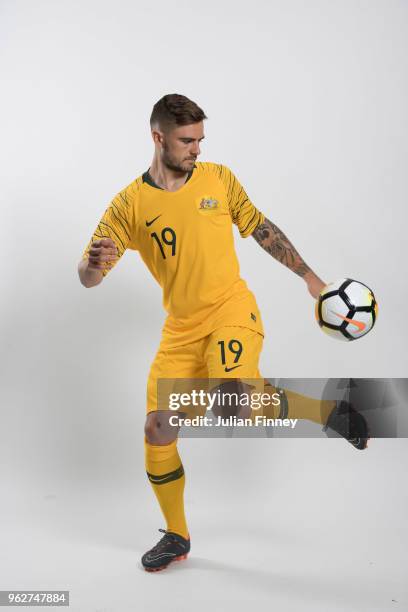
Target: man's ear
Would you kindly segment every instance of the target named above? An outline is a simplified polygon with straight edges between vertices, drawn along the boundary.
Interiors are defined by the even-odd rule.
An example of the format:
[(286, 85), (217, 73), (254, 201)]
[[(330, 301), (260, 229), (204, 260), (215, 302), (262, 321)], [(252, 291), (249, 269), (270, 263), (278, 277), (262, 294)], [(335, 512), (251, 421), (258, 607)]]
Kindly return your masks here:
[(151, 127), (151, 132), (154, 142), (160, 142), (162, 145), (164, 138), (165, 134), (164, 133), (160, 128), (159, 124), (155, 124), (155, 125)]

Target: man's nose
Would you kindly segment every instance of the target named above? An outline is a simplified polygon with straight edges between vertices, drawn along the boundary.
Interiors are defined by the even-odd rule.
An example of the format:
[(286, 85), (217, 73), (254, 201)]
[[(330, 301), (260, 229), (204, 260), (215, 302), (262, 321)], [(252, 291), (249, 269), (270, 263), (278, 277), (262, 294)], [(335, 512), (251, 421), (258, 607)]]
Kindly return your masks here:
[(197, 156), (200, 154), (200, 147), (198, 141), (197, 143), (193, 143), (192, 146), (191, 151), (190, 151), (192, 155)]

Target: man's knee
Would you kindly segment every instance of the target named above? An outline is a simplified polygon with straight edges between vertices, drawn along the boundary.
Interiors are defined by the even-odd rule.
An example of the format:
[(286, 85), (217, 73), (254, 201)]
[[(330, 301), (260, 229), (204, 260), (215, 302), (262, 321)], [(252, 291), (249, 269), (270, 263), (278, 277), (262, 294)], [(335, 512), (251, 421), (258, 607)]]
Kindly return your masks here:
[(224, 381), (214, 389), (211, 391), (217, 393), (215, 402), (212, 409), (215, 416), (225, 418), (232, 416), (243, 418), (250, 416), (251, 412), (250, 406), (244, 404), (241, 402), (244, 393), (249, 394), (251, 387), (243, 382), (239, 379), (229, 379)]
[(171, 416), (175, 416), (173, 412), (167, 411), (155, 411), (148, 414), (146, 418), (144, 432), (148, 443), (154, 445), (165, 445), (171, 443), (177, 438), (179, 427), (175, 425), (170, 424), (169, 420)]

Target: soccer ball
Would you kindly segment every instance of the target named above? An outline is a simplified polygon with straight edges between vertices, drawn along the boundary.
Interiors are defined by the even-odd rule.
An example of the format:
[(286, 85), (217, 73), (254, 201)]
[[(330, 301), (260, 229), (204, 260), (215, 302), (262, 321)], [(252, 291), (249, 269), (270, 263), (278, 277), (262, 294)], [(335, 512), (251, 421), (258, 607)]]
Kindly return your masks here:
[(360, 338), (368, 333), (374, 326), (378, 313), (378, 305), (371, 289), (359, 281), (344, 278), (326, 285), (320, 293), (315, 308), (315, 313), (318, 324), (324, 332), (333, 337), (340, 340), (350, 341)]

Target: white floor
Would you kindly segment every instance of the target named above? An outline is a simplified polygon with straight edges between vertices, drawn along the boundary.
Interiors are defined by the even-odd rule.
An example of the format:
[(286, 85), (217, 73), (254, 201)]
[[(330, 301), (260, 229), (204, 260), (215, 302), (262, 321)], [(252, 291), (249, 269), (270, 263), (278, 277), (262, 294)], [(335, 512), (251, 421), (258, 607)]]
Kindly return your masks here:
[(243, 610), (258, 604), (280, 611), (387, 611), (408, 609), (408, 593), (406, 583), (408, 552), (406, 467), (408, 440), (373, 440), (367, 452), (360, 453), (341, 440), (180, 440), (180, 449), (186, 472), (186, 504), (192, 540), (192, 552), (187, 560), (173, 565), (163, 572), (150, 574), (143, 571), (139, 562), (141, 554), (162, 536), (156, 529), (164, 526), (147, 480), (123, 480), (115, 486), (112, 482), (87, 481), (47, 484), (4, 482), (1, 512), (0, 589), (70, 589), (70, 610), (77, 612), (125, 612), (138, 609), (150, 611), (219, 610)]

